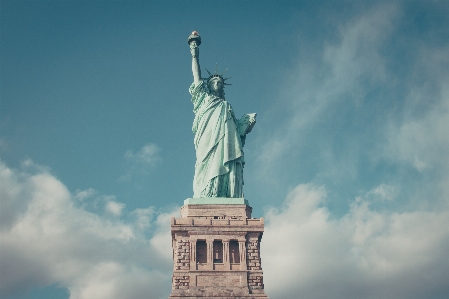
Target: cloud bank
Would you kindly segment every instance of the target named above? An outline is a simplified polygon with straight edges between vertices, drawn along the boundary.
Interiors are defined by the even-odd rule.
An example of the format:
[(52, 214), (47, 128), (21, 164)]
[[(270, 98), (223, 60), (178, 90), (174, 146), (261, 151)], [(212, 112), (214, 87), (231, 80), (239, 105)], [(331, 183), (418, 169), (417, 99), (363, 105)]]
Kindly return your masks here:
[(267, 293), (274, 298), (389, 298), (393, 299), (410, 298), (443, 298), (449, 294), (447, 279), (449, 275), (449, 210), (436, 212), (417, 211), (404, 213), (388, 211), (375, 211), (372, 206), (376, 201), (390, 200), (390, 194), (378, 191), (386, 188), (380, 186), (355, 200), (348, 214), (339, 219), (333, 219), (328, 209), (322, 206), (327, 195), (324, 187), (310, 184), (303, 184), (296, 187), (288, 196), (282, 208), (272, 208), (266, 213), (267, 224), (262, 243), (262, 253)]
[[(113, 200), (109, 197), (95, 197), (95, 192), (91, 189), (72, 195), (65, 186), (47, 171), (34, 165), (31, 161), (27, 161), (20, 170), (9, 169), (5, 164), (0, 163), (1, 224), (0, 233), (1, 270), (0, 297), (24, 294), (31, 289), (55, 284), (68, 289), (71, 299), (94, 298), (143, 298), (151, 294), (151, 298), (165, 298), (171, 288), (171, 242), (169, 220), (173, 212), (156, 213), (152, 207), (132, 211), (125, 216), (124, 204)], [(90, 200), (95, 204), (85, 203)], [(146, 237), (151, 232), (151, 238)]]

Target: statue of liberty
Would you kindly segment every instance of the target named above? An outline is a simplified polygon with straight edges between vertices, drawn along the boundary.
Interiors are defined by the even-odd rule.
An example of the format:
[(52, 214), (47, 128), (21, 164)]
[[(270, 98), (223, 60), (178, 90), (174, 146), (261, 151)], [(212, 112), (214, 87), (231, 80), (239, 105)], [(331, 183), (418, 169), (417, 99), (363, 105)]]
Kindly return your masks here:
[(236, 119), (232, 107), (225, 99), (224, 86), (231, 85), (224, 82), (230, 78), (223, 78), (223, 73), (218, 75), (217, 70), (212, 75), (208, 70), (209, 78), (202, 78), (199, 62), (199, 46), (202, 40), (195, 30), (188, 39), (192, 56), (192, 71), (194, 81), (190, 87), (189, 91), (192, 96), (193, 109), (195, 116), (192, 128), (196, 153), (195, 173), (193, 182), (194, 198), (216, 197), (243, 198), (243, 176), (244, 158), (243, 147), (245, 143), (246, 134), (250, 132), (256, 121), (256, 113), (246, 114), (239, 120)]

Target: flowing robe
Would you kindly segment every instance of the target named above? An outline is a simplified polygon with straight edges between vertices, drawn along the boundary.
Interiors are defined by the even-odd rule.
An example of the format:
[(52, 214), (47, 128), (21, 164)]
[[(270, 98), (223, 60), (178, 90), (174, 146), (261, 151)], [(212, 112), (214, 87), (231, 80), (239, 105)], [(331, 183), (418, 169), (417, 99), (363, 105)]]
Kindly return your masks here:
[(231, 106), (227, 101), (211, 94), (207, 86), (206, 82), (202, 81), (197, 86), (193, 83), (189, 90), (192, 96), (192, 102), (194, 106), (195, 119), (194, 120), (192, 130), (195, 136), (194, 141), (196, 152), (196, 158), (194, 182), (193, 181), (194, 198), (209, 197), (243, 197), (243, 168), (244, 162), (241, 137), (238, 132), (238, 124)]

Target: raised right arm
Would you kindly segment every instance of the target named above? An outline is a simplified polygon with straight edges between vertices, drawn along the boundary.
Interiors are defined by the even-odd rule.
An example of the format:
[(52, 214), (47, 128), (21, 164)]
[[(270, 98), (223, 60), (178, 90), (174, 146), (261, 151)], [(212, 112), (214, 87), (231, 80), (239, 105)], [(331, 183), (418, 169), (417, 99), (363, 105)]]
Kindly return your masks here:
[(197, 45), (196, 41), (192, 41), (190, 44), (190, 49), (192, 56), (192, 72), (195, 86), (199, 86), (197, 85), (202, 82), (201, 73), (199, 62), (199, 48)]

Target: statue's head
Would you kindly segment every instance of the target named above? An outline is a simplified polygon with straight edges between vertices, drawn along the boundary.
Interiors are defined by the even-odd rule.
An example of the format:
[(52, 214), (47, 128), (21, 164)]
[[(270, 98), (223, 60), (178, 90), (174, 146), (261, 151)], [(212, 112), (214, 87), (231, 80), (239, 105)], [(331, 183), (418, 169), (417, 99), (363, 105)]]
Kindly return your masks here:
[(208, 79), (208, 86), (210, 91), (215, 92), (221, 94), (223, 93), (224, 85), (224, 81), (222, 77), (218, 76), (216, 77), (215, 77)]
[(232, 85), (225, 83), (225, 81), (230, 78), (223, 78), (223, 76), (222, 76), (226, 71), (226, 70), (221, 74), (217, 74), (217, 69), (214, 74), (212, 74), (206, 69), (209, 75), (209, 78), (207, 78), (207, 84), (210, 91), (215, 94), (219, 96), (224, 98), (224, 86), (227, 85)]

